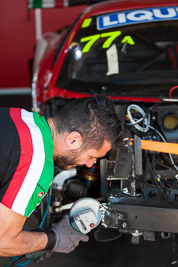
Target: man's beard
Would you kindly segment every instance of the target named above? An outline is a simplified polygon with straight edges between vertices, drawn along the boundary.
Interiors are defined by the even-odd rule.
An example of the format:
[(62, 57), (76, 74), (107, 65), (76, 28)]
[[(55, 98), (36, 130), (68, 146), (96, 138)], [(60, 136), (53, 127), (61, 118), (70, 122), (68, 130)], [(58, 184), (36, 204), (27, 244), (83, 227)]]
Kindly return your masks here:
[(67, 152), (60, 155), (54, 157), (54, 163), (60, 168), (66, 170), (64, 169), (68, 169), (69, 166), (73, 166), (77, 165), (78, 157), (81, 151), (80, 149), (75, 149), (77, 150), (70, 150)]

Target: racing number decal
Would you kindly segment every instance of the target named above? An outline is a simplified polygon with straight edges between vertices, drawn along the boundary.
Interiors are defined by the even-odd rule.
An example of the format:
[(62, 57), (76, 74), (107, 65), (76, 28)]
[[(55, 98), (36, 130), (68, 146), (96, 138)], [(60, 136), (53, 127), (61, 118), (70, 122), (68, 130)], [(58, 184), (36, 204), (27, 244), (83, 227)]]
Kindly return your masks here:
[(82, 38), (80, 41), (83, 42), (87, 42), (87, 43), (84, 47), (82, 51), (84, 53), (89, 52), (90, 49), (93, 44), (100, 38), (100, 34), (95, 34), (97, 35), (94, 35)]
[[(102, 48), (109, 48), (114, 40), (120, 35), (121, 35), (121, 31), (113, 31), (115, 32), (110, 32), (99, 34), (94, 35), (82, 38), (81, 39), (80, 41), (83, 43), (83, 42), (87, 42), (82, 51), (84, 53), (89, 52), (89, 51), (91, 47), (98, 39), (103, 38), (107, 38), (105, 42), (103, 43)], [(127, 42), (128, 44), (133, 45), (135, 44), (131, 36), (125, 36), (121, 42), (123, 43)]]
[(133, 45), (135, 44), (131, 36), (125, 36), (121, 42), (123, 43), (127, 42), (128, 44)]
[(114, 32), (102, 33), (101, 36), (101, 38), (108, 37), (106, 41), (104, 43), (102, 47), (105, 48), (109, 48), (111, 44), (121, 33), (121, 31), (116, 31)]

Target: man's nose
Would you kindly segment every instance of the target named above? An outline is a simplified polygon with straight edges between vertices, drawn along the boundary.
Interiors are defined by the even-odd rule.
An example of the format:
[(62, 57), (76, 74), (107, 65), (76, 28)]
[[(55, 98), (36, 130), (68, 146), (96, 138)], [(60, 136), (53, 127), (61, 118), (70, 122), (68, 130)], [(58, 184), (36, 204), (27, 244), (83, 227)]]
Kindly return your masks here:
[(85, 164), (88, 168), (92, 167), (94, 163), (96, 160), (97, 159), (92, 159), (90, 160)]

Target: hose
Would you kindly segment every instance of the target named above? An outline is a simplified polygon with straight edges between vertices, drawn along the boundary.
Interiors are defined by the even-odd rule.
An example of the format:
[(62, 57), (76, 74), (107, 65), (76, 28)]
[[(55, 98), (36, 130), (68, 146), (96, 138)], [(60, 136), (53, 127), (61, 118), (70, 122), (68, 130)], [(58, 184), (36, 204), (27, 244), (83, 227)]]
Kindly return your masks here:
[[(143, 132), (147, 132), (149, 129), (150, 120), (150, 116), (149, 113), (147, 117), (147, 115), (141, 107), (137, 105), (133, 104), (127, 107), (127, 115), (129, 119), (130, 122), (126, 123), (126, 124), (130, 126), (134, 126), (138, 131)], [(141, 115), (141, 118), (139, 119), (133, 117), (132, 114), (131, 110), (133, 110), (137, 112)], [(143, 122), (143, 127), (138, 124), (140, 123)]]
[[(145, 113), (143, 109), (139, 106), (134, 104), (130, 105), (129, 105), (127, 109), (127, 115), (129, 119), (130, 122), (126, 123), (127, 125), (132, 126), (136, 129), (140, 131), (141, 132), (146, 132), (150, 129), (151, 129), (157, 133), (166, 144), (166, 141), (162, 134), (155, 128), (154, 127), (150, 125), (150, 115)], [(131, 111), (132, 110), (133, 110), (139, 113), (142, 117), (140, 119), (134, 118), (133, 117)], [(172, 154), (169, 153), (169, 156), (172, 164), (174, 168), (178, 171), (178, 167), (175, 163), (173, 159)], [(143, 127), (138, 124), (141, 122), (143, 122)]]

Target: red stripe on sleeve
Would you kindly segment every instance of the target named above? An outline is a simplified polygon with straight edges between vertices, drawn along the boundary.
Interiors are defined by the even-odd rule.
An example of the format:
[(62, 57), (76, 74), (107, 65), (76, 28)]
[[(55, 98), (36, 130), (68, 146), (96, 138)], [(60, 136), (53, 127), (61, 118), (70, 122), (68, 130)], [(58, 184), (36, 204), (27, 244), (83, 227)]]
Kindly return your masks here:
[(11, 108), (10, 111), (10, 115), (15, 125), (19, 135), (20, 143), (21, 154), (20, 156), (19, 163), (13, 177), (5, 194), (1, 202), (1, 203), (5, 205), (6, 207), (11, 208), (14, 201), (25, 178), (32, 160), (33, 149), (31, 135), (28, 127), (21, 117), (21, 109), (19, 108)]

